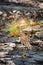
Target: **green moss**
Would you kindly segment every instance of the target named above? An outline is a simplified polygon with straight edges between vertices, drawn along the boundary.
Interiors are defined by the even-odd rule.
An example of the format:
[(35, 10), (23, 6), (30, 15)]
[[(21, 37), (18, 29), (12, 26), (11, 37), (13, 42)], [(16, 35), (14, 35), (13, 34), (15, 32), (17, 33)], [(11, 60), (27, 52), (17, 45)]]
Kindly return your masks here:
[(15, 23), (9, 23), (6, 27), (5, 31), (10, 33), (12, 33), (10, 34), (15, 36), (19, 34), (19, 28), (18, 28), (13, 24)]

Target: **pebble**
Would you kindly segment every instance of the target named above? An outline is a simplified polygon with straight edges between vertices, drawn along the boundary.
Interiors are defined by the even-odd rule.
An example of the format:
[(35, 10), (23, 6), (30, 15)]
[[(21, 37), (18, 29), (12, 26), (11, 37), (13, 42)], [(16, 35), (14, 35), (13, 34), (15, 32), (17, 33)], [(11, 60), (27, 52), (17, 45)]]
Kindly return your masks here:
[(16, 10), (13, 10), (13, 13), (16, 13)]

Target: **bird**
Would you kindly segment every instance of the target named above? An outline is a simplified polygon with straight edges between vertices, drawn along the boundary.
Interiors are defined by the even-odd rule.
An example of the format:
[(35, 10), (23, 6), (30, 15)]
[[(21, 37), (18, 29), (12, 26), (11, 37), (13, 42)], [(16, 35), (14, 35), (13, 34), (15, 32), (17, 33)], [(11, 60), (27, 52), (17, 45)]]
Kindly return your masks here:
[(30, 35), (28, 38), (28, 35), (27, 35), (23, 32), (20, 33), (20, 37), (21, 45), (22, 43), (25, 47), (23, 49), (23, 57), (27, 56), (26, 55), (27, 48), (28, 49), (32, 50), (32, 47), (30, 43)]

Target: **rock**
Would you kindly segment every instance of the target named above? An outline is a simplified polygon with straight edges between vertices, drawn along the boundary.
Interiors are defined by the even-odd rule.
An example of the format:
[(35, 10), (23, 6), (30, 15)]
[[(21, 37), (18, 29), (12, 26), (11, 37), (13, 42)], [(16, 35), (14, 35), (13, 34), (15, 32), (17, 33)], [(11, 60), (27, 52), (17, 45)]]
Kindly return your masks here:
[[(31, 19), (29, 24), (31, 25), (29, 26), (36, 26), (36, 22), (33, 22), (33, 19)], [(36, 15), (36, 14), (35, 13), (35, 15)]]
[(1, 34), (0, 35), (0, 44), (2, 42), (6, 42), (4, 43), (9, 42), (16, 43), (20, 44), (20, 38), (10, 37), (4, 36), (7, 34), (3, 33)]
[(1, 49), (0, 47), (0, 52), (3, 51), (2, 47)]
[(9, 53), (6, 51), (7, 52), (2, 51), (1, 53), (0, 51), (0, 58), (5, 57), (5, 54)]
[(0, 33), (0, 37), (2, 35), (1, 31)]
[(15, 49), (16, 45), (15, 43), (10, 43), (9, 46), (13, 48), (14, 47)]
[(32, 35), (30, 39), (30, 43), (33, 47), (31, 48), (34, 50), (43, 50), (43, 43), (42, 39), (39, 39), (39, 38), (34, 35), (36, 34)]
[(3, 17), (7, 17), (7, 13), (3, 12)]
[(16, 46), (16, 44), (14, 43), (5, 43), (10, 47), (15, 48)]
[(27, 50), (27, 53), (30, 55), (35, 55), (36, 53), (36, 52), (29, 50)]
[(14, 16), (13, 15), (9, 15), (11, 16), (7, 17), (8, 20), (13, 19), (14, 19)]
[(12, 62), (14, 61), (9, 60), (11, 61), (8, 61), (8, 65), (14, 65), (16, 64)]
[[(13, 5), (13, 6), (8, 5), (8, 6), (3, 6), (3, 9), (7, 10), (5, 12), (7, 12), (8, 14), (11, 14), (9, 13), (9, 10), (13, 10), (14, 13), (14, 10), (22, 11), (25, 16), (25, 12), (28, 12), (29, 13), (31, 12), (31, 14), (30, 15), (28, 14), (30, 18), (30, 15), (31, 15), (32, 18), (36, 18), (38, 16), (37, 11), (39, 13), (39, 16), (41, 13), (39, 13), (40, 8), (39, 8), (38, 4), (35, 1), (29, 1), (29, 2), (27, 2), (28, 3), (28, 7), (26, 7), (26, 5), (24, 6), (25, 3), (23, 2), (20, 5)], [(12, 17), (14, 19), (14, 16)], [(43, 11), (42, 9), (41, 11)], [(26, 0), (27, 1), (27, 0)], [(36, 5), (35, 5), (36, 4)], [(22, 5), (23, 5), (23, 6)], [(35, 8), (34, 8), (35, 7)], [(8, 12), (7, 11), (8, 11)], [(43, 14), (43, 13), (42, 13)], [(26, 15), (27, 16), (27, 15)]]
[(0, 15), (2, 15), (4, 13), (0, 11)]
[(43, 61), (43, 57), (42, 57), (38, 55), (36, 55), (35, 57), (34, 55), (34, 60), (39, 63), (42, 63)]
[(30, 32), (34, 29), (32, 27), (28, 27), (24, 29), (23, 30), (23, 31)]
[(13, 13), (16, 13), (18, 11), (14, 10), (13, 9)]
[(20, 42), (20, 38), (19, 36), (16, 40), (19, 44)]
[(42, 43), (43, 41), (39, 40), (37, 40), (33, 41), (35, 39), (32, 40), (31, 44), (35, 45), (36, 46)]
[(20, 11), (17, 11), (17, 14), (20, 14)]
[(39, 7), (43, 9), (43, 3), (39, 3)]
[(16, 38), (14, 37), (8, 37), (7, 40), (7, 42), (10, 42), (15, 43), (16, 42)]
[[(16, 3), (17, 4), (18, 3), (22, 4), (20, 3), (24, 4), (22, 3), (27, 4), (29, 5), (30, 4), (34, 5), (35, 4), (36, 4), (37, 1), (29, 0), (24, 0), (26, 1), (22, 0), (11, 0), (13, 1), (9, 0), (7, 0), (5, 1)], [(36, 6), (37, 5), (35, 5), (35, 6)]]
[(4, 37), (0, 37), (0, 42), (7, 42), (7, 37), (6, 36)]
[(25, 62), (24, 65), (30, 65), (29, 62)]
[(38, 37), (38, 38), (43, 40), (43, 32), (36, 32), (35, 36)]
[[(37, 32), (41, 30), (43, 30), (43, 29), (39, 28), (41, 27), (37, 25), (33, 27), (29, 26), (28, 27), (23, 29), (24, 33), (26, 30), (26, 32), (30, 32), (30, 34), (33, 30), (33, 32)], [(33, 25), (37, 23), (32, 22), (35, 23)]]
[(24, 45), (21, 44), (17, 45), (18, 50), (20, 48), (21, 49), (22, 48), (26, 48)]
[(7, 65), (8, 64), (5, 60), (1, 60), (0, 58), (0, 64), (3, 65)]
[(27, 16), (31, 16), (29, 15), (32, 13), (28, 12), (24, 14)]

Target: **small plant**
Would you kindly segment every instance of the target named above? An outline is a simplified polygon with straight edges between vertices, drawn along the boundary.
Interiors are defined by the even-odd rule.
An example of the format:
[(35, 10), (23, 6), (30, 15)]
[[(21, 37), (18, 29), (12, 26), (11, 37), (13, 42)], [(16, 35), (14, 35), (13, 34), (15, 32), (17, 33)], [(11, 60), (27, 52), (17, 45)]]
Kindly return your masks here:
[(17, 36), (19, 33), (19, 27), (18, 29), (14, 23), (10, 23), (6, 25), (6, 27), (5, 31), (10, 33), (7, 35), (12, 36)]

